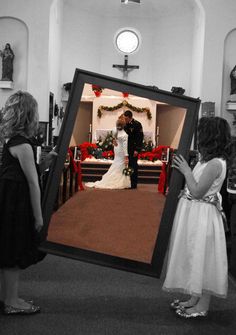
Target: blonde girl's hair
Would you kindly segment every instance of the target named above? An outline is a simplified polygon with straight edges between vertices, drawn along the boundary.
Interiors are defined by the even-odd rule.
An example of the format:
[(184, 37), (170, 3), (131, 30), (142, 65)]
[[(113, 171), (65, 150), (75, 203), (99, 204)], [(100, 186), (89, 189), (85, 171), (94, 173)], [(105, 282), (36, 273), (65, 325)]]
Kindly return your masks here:
[(10, 138), (16, 135), (22, 135), (28, 138), (35, 136), (37, 134), (38, 126), (38, 106), (37, 102), (33, 96), (29, 92), (18, 91), (9, 97), (6, 102), (1, 112), (0, 121), (0, 138), (3, 140), (7, 138)]

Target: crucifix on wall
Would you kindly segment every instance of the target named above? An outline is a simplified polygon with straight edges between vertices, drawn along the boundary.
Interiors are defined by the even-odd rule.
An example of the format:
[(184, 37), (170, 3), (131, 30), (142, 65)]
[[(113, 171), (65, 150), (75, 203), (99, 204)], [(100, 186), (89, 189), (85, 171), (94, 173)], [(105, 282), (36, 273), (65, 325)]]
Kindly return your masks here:
[(133, 70), (135, 69), (139, 69), (139, 66), (137, 65), (128, 65), (128, 55), (125, 55), (124, 58), (124, 64), (122, 65), (117, 64), (113, 64), (113, 68), (116, 68), (122, 71), (123, 73), (123, 79), (127, 80), (128, 78), (128, 73)]

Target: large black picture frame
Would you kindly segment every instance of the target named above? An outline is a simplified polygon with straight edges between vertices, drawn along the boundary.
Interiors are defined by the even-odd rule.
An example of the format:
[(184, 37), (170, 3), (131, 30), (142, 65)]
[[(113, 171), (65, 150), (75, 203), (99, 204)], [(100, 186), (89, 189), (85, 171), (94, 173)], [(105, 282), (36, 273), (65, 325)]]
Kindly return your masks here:
[[(167, 91), (161, 90), (153, 86), (147, 86), (127, 81), (114, 78), (80, 69), (76, 68), (63, 121), (58, 139), (57, 146), (58, 157), (54, 162), (50, 170), (43, 197), (42, 208), (45, 225), (43, 235), (47, 236), (50, 219), (53, 213), (55, 202), (67, 152), (83, 90), (85, 84), (94, 84), (103, 87), (122, 92), (128, 92), (134, 95), (165, 103), (186, 109), (186, 114), (177, 153), (183, 155), (187, 160), (198, 119), (198, 114), (200, 103), (200, 99), (171, 93)], [(44, 242), (41, 245), (40, 249), (48, 253), (106, 266), (159, 278), (161, 273), (167, 248), (173, 220), (178, 200), (178, 195), (183, 185), (183, 176), (176, 170), (172, 171), (168, 194), (166, 198), (165, 206), (162, 214), (160, 226), (151, 262), (150, 264), (118, 257), (88, 250), (77, 248), (48, 241), (46, 237)]]

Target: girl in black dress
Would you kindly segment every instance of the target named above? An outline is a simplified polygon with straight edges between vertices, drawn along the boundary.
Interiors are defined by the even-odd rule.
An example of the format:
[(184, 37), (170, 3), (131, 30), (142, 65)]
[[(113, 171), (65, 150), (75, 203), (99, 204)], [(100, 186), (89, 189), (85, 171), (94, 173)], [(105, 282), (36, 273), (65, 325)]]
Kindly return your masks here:
[[(4, 302), (4, 314), (32, 314), (40, 311), (39, 306), (35, 306), (32, 301), (28, 302), (18, 297), (18, 286), (20, 270), (28, 267), (43, 259), (45, 255), (37, 250), (39, 232), (43, 226), (43, 220), (41, 208), (41, 193), (40, 189), (38, 167), (36, 163), (36, 157), (32, 143), (30, 139), (35, 136), (38, 128), (38, 118), (37, 103), (33, 96), (26, 92), (20, 91), (9, 97), (1, 113), (0, 134), (0, 139), (4, 143), (2, 157), (2, 164), (0, 170), (0, 275), (1, 281), (0, 300)], [(54, 155), (49, 155), (47, 165), (44, 161), (44, 166), (49, 165)]]

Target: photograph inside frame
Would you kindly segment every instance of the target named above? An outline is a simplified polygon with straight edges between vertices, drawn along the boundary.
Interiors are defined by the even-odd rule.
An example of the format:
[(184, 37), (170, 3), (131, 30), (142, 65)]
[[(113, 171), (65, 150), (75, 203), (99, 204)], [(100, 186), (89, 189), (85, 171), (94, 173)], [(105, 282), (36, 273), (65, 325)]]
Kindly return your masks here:
[[(158, 247), (158, 237), (167, 244), (170, 228), (164, 227), (165, 239), (159, 233), (163, 224), (171, 225), (170, 211), (174, 215), (175, 203), (174, 199), (182, 183), (181, 176), (172, 171), (171, 166), (172, 157), (178, 151), (183, 133), (188, 137), (188, 141), (182, 141), (182, 154), (187, 153), (190, 145), (197, 121), (196, 115), (199, 103), (198, 99), (194, 101), (179, 97), (172, 99), (156, 97), (154, 89), (150, 97), (144, 92), (138, 95), (133, 87), (128, 90), (118, 90), (109, 85), (101, 85), (101, 80), (96, 80), (96, 75), (93, 83), (82, 82), (79, 101), (68, 108), (67, 115), (73, 108), (74, 114), (68, 143), (59, 143), (59, 146), (66, 146), (66, 153), (61, 171), (55, 200), (48, 224), (47, 239), (43, 245), (46, 251), (57, 253), (57, 247), (66, 256), (80, 259), (80, 250), (89, 253), (88, 261), (93, 262), (93, 254), (97, 260), (101, 256), (103, 265), (114, 266), (117, 260), (124, 260), (128, 263), (146, 264), (151, 270), (158, 257), (158, 249), (162, 249), (162, 259), (165, 252), (162, 247)], [(117, 122), (127, 110), (132, 111), (132, 118), (142, 125), (143, 138), (138, 153), (137, 161), (138, 167), (137, 188), (133, 189), (124, 185), (117, 186), (112, 173), (108, 183), (99, 184), (116, 164), (117, 151), (114, 141), (117, 135)], [(78, 90), (74, 83), (74, 92), (69, 93), (71, 101)], [(124, 133), (127, 128), (124, 123)], [(67, 126), (69, 121), (64, 120)], [(173, 104), (176, 98), (177, 103)], [(163, 215), (163, 211), (168, 213)]]

